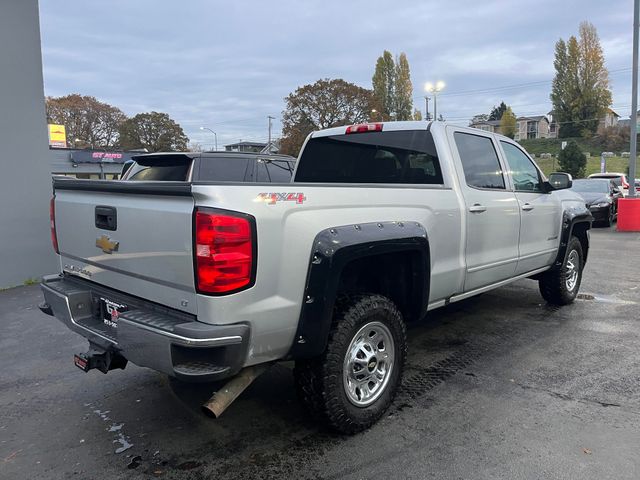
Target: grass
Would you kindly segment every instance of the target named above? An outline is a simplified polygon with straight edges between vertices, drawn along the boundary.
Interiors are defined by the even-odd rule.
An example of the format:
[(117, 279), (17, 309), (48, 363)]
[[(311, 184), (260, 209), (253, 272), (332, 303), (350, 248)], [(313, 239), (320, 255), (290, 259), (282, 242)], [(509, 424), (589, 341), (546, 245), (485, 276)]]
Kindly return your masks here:
[[(610, 172), (618, 172), (625, 173), (629, 164), (629, 158), (615, 157), (607, 157), (606, 162), (606, 170)], [(555, 158), (535, 158), (535, 161), (542, 170), (546, 176), (555, 171), (559, 171), (558, 160)], [(584, 176), (600, 172), (600, 156), (587, 158), (586, 172)]]

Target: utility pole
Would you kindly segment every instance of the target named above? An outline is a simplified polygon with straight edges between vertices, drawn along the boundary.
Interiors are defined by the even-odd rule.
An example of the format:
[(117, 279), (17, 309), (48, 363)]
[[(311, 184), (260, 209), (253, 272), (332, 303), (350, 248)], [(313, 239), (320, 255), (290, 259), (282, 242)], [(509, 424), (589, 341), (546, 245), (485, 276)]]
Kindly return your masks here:
[(271, 144), (271, 138), (272, 124), (272, 120), (276, 118), (274, 117), (269, 115), (268, 118), (268, 140), (267, 149), (270, 150)]
[(635, 197), (636, 192), (635, 187), (636, 164), (637, 148), (637, 111), (638, 107), (637, 103), (638, 87), (638, 56), (639, 40), (640, 18), (640, 0), (634, 0), (633, 40), (632, 80), (632, 106), (630, 132), (629, 182), (629, 197)]

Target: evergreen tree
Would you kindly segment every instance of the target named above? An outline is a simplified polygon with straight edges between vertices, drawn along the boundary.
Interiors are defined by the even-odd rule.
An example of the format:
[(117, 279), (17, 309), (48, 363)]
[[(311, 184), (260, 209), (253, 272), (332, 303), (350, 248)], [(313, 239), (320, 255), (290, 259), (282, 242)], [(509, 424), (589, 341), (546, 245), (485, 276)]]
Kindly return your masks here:
[(498, 106), (494, 106), (489, 115), (488, 121), (489, 120), (501, 120), (502, 117), (504, 113), (507, 109), (508, 108), (506, 104), (505, 104), (503, 100)]
[(399, 55), (396, 63), (395, 76), (394, 82), (395, 86), (394, 96), (395, 112), (395, 120), (411, 120), (412, 116), (413, 100), (412, 102), (413, 89), (410, 77), (410, 70), (408, 60), (404, 52)]
[(374, 74), (372, 78), (374, 105), (380, 116), (381, 120), (386, 121), (390, 120), (395, 112), (395, 104), (394, 100), (395, 90), (395, 64), (391, 52), (385, 50), (382, 56), (377, 59), (375, 70)]
[(579, 148), (579, 147), (575, 141), (569, 141), (567, 145), (560, 153), (558, 157), (559, 164), (561, 171), (571, 174), (575, 178), (580, 178), (584, 176), (587, 161), (584, 153)]

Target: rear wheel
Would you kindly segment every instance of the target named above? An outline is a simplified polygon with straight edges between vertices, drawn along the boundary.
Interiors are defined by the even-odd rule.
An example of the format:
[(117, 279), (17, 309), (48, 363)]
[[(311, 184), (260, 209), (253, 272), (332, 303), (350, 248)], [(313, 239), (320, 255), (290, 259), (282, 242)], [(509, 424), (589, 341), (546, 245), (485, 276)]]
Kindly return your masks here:
[(565, 258), (562, 265), (558, 268), (554, 268), (544, 273), (539, 280), (539, 289), (544, 299), (549, 303), (559, 305), (566, 305), (574, 301), (578, 293), (581, 282), (582, 275), (582, 271), (584, 264), (582, 247), (578, 237), (572, 236), (568, 244)]
[(326, 350), (319, 358), (297, 362), (294, 372), (299, 397), (311, 413), (330, 428), (341, 433), (353, 434), (369, 427), (381, 417), (392, 402), (401, 379), (406, 353), (406, 335), (402, 315), (392, 301), (381, 295), (370, 294), (349, 297), (340, 303), (336, 309)]

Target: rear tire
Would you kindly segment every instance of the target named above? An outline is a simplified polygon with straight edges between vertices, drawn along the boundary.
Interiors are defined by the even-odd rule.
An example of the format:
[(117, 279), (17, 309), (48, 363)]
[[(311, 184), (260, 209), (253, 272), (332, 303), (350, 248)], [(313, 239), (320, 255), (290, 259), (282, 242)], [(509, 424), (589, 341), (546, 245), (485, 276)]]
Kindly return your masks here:
[(542, 274), (539, 280), (539, 286), (540, 292), (543, 297), (548, 303), (556, 305), (566, 305), (572, 303), (575, 299), (578, 293), (581, 282), (583, 268), (584, 264), (582, 246), (578, 238), (572, 235), (567, 247), (565, 258), (561, 266), (550, 270)]
[(401, 314), (393, 302), (384, 296), (373, 294), (364, 294), (343, 298), (336, 307), (326, 349), (322, 355), (314, 359), (297, 361), (293, 372), (299, 398), (312, 415), (331, 429), (340, 433), (353, 434), (368, 428), (380, 418), (391, 404), (401, 380), (407, 350), (405, 326)]

